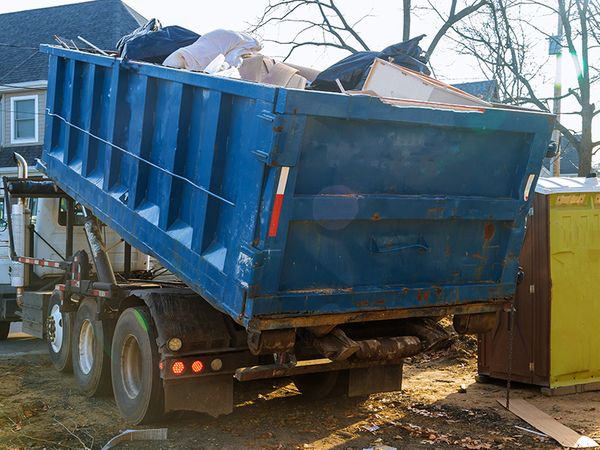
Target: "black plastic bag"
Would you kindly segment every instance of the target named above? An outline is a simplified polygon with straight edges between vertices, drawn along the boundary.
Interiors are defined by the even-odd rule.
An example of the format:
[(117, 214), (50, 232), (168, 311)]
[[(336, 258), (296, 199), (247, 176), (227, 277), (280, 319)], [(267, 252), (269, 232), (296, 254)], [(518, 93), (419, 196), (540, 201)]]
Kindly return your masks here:
[(339, 79), (345, 90), (361, 89), (371, 66), (376, 57), (428, 75), (431, 73), (426, 65), (425, 60), (422, 55), (422, 50), (418, 44), (425, 35), (422, 35), (409, 40), (389, 46), (380, 52), (358, 52), (345, 58), (326, 69), (320, 73), (312, 84), (309, 89), (332, 92), (339, 92), (340, 90), (335, 79)]
[(200, 38), (200, 35), (184, 28), (177, 26), (162, 27), (160, 23), (157, 19), (151, 19), (148, 23), (129, 34), (121, 38), (117, 44), (117, 49), (121, 57), (125, 59), (143, 61), (160, 64), (172, 53), (182, 47), (190, 45)]

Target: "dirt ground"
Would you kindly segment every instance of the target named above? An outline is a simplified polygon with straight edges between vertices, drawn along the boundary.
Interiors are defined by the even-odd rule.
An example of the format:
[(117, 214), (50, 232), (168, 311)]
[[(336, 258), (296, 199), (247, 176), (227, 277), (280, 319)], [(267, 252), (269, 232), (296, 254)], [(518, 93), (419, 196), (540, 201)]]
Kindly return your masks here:
[[(303, 398), (289, 380), (284, 380), (238, 385), (234, 414), (216, 419), (200, 414), (180, 414), (148, 428), (168, 427), (168, 441), (121, 444), (120, 448), (202, 449), (207, 448), (241, 449), (361, 449), (386, 445), (400, 449), (559, 449), (554, 442), (517, 429), (515, 425), (531, 428), (495, 402), (505, 394), (502, 385), (476, 383), (476, 352), (474, 340), (460, 339), (448, 350), (420, 357), (406, 363), (404, 388), (402, 392), (373, 395), (366, 399), (335, 398), (316, 401)], [(112, 398), (86, 398), (76, 392), (72, 377), (55, 373), (46, 355), (0, 355), (0, 449), (99, 449), (112, 437), (128, 427), (119, 417)], [(513, 392), (514, 397), (525, 398), (566, 425), (593, 438), (600, 438), (600, 392), (550, 398), (541, 396), (537, 389), (519, 386)], [(466, 385), (466, 393), (459, 393), (461, 384)]]

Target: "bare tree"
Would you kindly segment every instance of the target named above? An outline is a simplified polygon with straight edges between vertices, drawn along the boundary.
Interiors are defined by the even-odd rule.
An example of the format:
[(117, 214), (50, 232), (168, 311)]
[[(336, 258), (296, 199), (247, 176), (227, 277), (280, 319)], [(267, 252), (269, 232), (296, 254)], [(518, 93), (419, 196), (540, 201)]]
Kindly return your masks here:
[[(289, 50), (285, 58), (289, 57), (297, 48), (308, 46), (324, 46), (336, 48), (348, 51), (352, 53), (363, 50), (371, 50), (365, 39), (357, 30), (358, 25), (371, 15), (365, 15), (352, 22), (348, 19), (348, 15), (340, 8), (335, 0), (270, 0), (263, 13), (250, 28), (251, 32), (265, 31), (269, 26), (284, 23), (296, 25), (288, 37), (281, 39), (266, 38), (265, 41), (287, 46)], [(426, 54), (428, 60), (444, 35), (454, 27), (457, 23), (486, 5), (491, 0), (452, 0), (447, 14), (435, 8), (437, 14), (443, 23), (434, 36)], [(402, 40), (410, 39), (411, 21), (414, 9), (431, 7), (434, 2), (430, 0), (403, 0), (403, 25)], [(315, 31), (319, 33), (320, 38), (315, 40), (314, 35)]]
[(563, 116), (577, 116), (577, 132), (560, 121), (555, 125), (560, 132), (578, 152), (579, 160), (578, 175), (585, 176), (591, 172), (592, 156), (599, 151), (600, 141), (592, 140), (592, 125), (600, 111), (592, 101), (592, 88), (600, 79), (600, 67), (593, 64), (589, 54), (600, 48), (600, 6), (597, 0), (556, 0), (549, 2), (534, 0), (494, 0), (476, 18), (462, 25), (457, 32), (460, 38), (456, 40), (462, 52), (476, 58), (480, 68), (487, 77), (498, 81), (503, 102), (520, 105), (533, 105), (544, 111), (551, 111), (550, 102), (558, 99), (554, 97), (544, 97), (540, 93), (547, 82), (543, 76), (543, 69), (549, 58), (539, 58), (539, 49), (535, 46), (542, 39), (557, 39), (551, 33), (536, 25), (535, 14), (543, 14), (561, 18), (564, 29), (564, 45), (568, 51), (577, 74), (577, 84), (562, 95), (559, 99), (574, 99), (577, 106), (572, 110), (564, 112)]

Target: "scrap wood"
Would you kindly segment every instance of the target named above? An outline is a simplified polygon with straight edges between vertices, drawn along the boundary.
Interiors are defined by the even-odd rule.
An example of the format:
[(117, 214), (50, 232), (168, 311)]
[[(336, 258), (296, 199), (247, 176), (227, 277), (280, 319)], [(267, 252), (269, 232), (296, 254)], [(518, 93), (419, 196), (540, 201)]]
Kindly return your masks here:
[(381, 96), (370, 90), (359, 90), (349, 91), (347, 90), (342, 93), (349, 95), (364, 96), (369, 96), (378, 98), (381, 102), (395, 106), (420, 107), (426, 107), (434, 109), (449, 109), (455, 111), (473, 112), (484, 113), (486, 108), (481, 107), (469, 106), (445, 103), (417, 100), (401, 99)]
[[(549, 415), (543, 412), (530, 403), (523, 399), (511, 399), (508, 409), (514, 414), (527, 422), (541, 432), (556, 440), (561, 446), (569, 448), (590, 448), (597, 447), (600, 445), (589, 437), (581, 435), (557, 421)], [(498, 401), (502, 406), (506, 408), (506, 401), (498, 399)]]
[(112, 438), (101, 450), (108, 450), (123, 442), (130, 441), (152, 440), (151, 441), (167, 440), (167, 428), (162, 428), (160, 429), (132, 430), (127, 430)]

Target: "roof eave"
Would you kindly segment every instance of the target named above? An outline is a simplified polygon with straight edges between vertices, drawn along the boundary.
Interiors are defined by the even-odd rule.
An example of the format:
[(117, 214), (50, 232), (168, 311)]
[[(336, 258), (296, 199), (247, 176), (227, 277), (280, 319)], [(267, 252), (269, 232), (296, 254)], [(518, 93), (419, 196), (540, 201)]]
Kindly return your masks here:
[(0, 84), (0, 93), (20, 92), (21, 91), (40, 88), (38, 89), (42, 90), (46, 90), (48, 84), (47, 80), (34, 80), (36, 81), (31, 81), (16, 83), (4, 84)]

